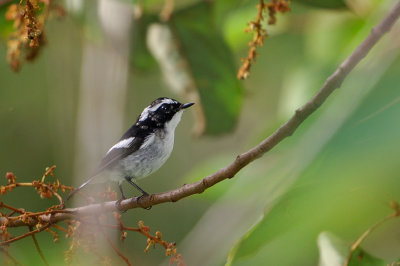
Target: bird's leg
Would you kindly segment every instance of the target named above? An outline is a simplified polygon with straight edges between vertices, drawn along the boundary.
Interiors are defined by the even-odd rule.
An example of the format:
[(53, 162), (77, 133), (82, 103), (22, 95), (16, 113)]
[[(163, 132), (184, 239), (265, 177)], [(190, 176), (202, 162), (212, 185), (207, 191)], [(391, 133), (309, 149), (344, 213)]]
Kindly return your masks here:
[(141, 188), (134, 182), (133, 182), (131, 177), (125, 177), (126, 181), (130, 183), (132, 185), (138, 190), (142, 193), (142, 197), (143, 195), (147, 196), (150, 195)]
[[(117, 199), (116, 205), (117, 209), (121, 211), (122, 211), (121, 208), (121, 206), (120, 205), (122, 200), (126, 199), (126, 198), (123, 191), (122, 185), (122, 181), (121, 180), (118, 184), (120, 192), (121, 192), (121, 197), (118, 201)], [(125, 212), (124, 210), (123, 212)]]
[[(125, 177), (126, 181), (132, 185), (143, 194), (141, 196), (137, 198), (137, 202), (139, 201), (141, 197), (145, 196), (149, 196), (149, 193), (146, 192), (142, 189), (134, 182), (133, 182), (131, 177)], [(149, 208), (145, 208), (146, 210), (150, 210), (152, 206), (147, 207)]]
[(122, 186), (122, 182), (119, 182), (118, 184), (120, 192), (121, 192), (121, 200), (126, 199), (125, 195), (124, 194)]

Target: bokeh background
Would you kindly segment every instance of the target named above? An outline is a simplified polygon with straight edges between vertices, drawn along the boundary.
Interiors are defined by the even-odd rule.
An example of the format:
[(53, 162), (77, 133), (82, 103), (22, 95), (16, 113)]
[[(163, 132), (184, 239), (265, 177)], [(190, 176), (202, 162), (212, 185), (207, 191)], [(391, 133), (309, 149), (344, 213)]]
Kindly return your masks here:
[[(197, 181), (229, 163), (272, 133), (318, 90), (326, 79), (394, 5), (396, 1), (291, 1), (291, 12), (279, 15), (276, 26), (266, 26), (269, 36), (257, 50), (258, 56), (247, 81), (237, 81), (235, 76), (242, 57), (246, 57), (252, 34), (243, 32), (248, 22), (257, 16), (256, 1), (176, 1), (171, 17), (166, 23), (158, 19), (165, 1), (124, 1), (110, 0), (88, 1), (70, 0), (59, 3), (68, 11), (64, 18), (51, 17), (46, 24), (47, 42), (34, 62), (24, 62), (19, 73), (12, 72), (6, 60), (7, 48), (6, 43), (8, 24), (3, 18), (7, 5), (0, 6), (2, 40), (0, 49), (0, 173), (14, 172), (19, 182), (28, 182), (41, 177), (46, 167), (57, 164), (56, 175), (65, 185), (79, 185), (96, 165), (106, 151), (136, 119), (144, 107), (157, 97), (166, 96), (185, 101), (200, 99), (197, 108), (202, 107), (207, 122), (203, 136), (199, 136), (199, 127), (204, 129), (198, 108), (186, 112), (176, 132), (175, 147), (170, 160), (156, 173), (138, 183), (144, 190), (155, 193), (174, 189), (186, 183)], [(318, 236), (326, 230), (350, 245), (369, 227), (392, 212), (388, 202), (399, 199), (400, 175), (400, 92), (399, 23), (355, 69), (319, 110), (303, 123), (293, 136), (287, 139), (266, 155), (245, 168), (234, 178), (218, 184), (201, 194), (186, 198), (178, 202), (154, 206), (150, 211), (134, 209), (123, 214), (124, 223), (135, 227), (140, 219), (154, 231), (159, 229), (167, 241), (175, 242), (187, 265), (317, 265), (319, 260)], [(366, 252), (389, 263), (400, 258), (400, 222), (395, 219), (378, 228), (361, 246)], [(168, 264), (164, 249), (158, 247), (145, 255), (146, 238), (131, 232), (124, 243), (120, 243), (116, 234), (115, 241), (123, 253), (136, 265)], [(1, 201), (33, 211), (43, 210), (58, 201), (40, 198), (31, 188), (19, 188), (1, 197)], [(51, 234), (41, 233), (37, 239), (51, 265), (64, 265), (64, 251), (68, 249), (69, 241), (60, 231), (60, 242), (54, 243)], [(30, 238), (11, 244), (9, 252), (24, 265), (43, 265)], [(76, 264), (101, 263), (96, 256), (82, 251), (77, 256)], [(109, 247), (108, 256), (113, 265), (125, 265)], [(167, 59), (157, 58), (157, 49), (166, 51)], [(11, 231), (17, 236), (28, 229), (18, 228)], [(134, 196), (135, 190), (125, 185), (125, 190)]]

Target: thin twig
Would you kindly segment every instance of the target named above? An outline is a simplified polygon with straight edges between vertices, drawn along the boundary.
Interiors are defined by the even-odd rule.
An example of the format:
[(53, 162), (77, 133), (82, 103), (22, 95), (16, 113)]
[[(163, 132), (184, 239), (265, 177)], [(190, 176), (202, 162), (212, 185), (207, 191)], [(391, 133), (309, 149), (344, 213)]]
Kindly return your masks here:
[(0, 242), (0, 246), (4, 246), (16, 241), (17, 241), (26, 237), (33, 235), (42, 231), (46, 229), (52, 225), (49, 223), (39, 228), (24, 234), (8, 240)]
[(394, 218), (399, 217), (400, 213), (396, 212), (386, 217), (385, 217), (369, 228), (354, 242), (350, 249), (350, 251), (344, 266), (348, 266), (351, 259), (356, 249), (358, 248), (368, 235), (369, 235), (377, 228), (381, 225), (389, 220)]
[(54, 165), (52, 166), (47, 168), (46, 172), (43, 174), (41, 182), (43, 183), (45, 182), (45, 178), (49, 175), (54, 175), (54, 171), (56, 167), (56, 165)]
[(107, 242), (117, 254), (119, 256), (125, 261), (128, 266), (132, 266), (132, 265), (127, 257), (122, 254), (122, 253), (112, 242), (109, 238), (105, 231), (103, 227), (99, 225), (99, 227), (100, 231), (106, 240)]
[(56, 224), (52, 224), (52, 227), (64, 232), (66, 233), (69, 231), (67, 229)]
[(19, 209), (15, 208), (12, 206), (8, 205), (3, 202), (0, 202), (0, 208), (2, 208), (2, 207), (13, 211), (13, 213), (9, 215), (11, 216), (12, 214), (16, 213), (20, 213), (22, 214), (26, 212), (22, 209)]
[(143, 235), (155, 242), (156, 242), (161, 245), (165, 248), (168, 248), (169, 243), (167, 241), (160, 239), (159, 239), (152, 235), (148, 232), (139, 228), (125, 226), (123, 225), (104, 224), (100, 224), (92, 223), (85, 221), (81, 221), (82, 223), (96, 225), (94, 226), (98, 226), (101, 228), (107, 228), (114, 229), (122, 231), (129, 231), (138, 232)]
[[(49, 264), (44, 256), (44, 255), (35, 236), (35, 234), (32, 234), (31, 236), (32, 238), (37, 251), (39, 254), (44, 263), (49, 266)], [(30, 232), (33, 232), (32, 227), (29, 227)]]

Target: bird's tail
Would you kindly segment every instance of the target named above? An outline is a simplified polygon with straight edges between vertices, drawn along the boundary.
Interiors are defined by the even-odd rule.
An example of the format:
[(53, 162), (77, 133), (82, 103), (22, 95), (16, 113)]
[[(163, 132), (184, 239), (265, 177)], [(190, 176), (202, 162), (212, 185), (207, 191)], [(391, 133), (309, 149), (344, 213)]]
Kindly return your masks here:
[(91, 177), (76, 189), (71, 192), (67, 197), (65, 201), (66, 202), (75, 194), (87, 185), (93, 180), (96, 175), (92, 175)]

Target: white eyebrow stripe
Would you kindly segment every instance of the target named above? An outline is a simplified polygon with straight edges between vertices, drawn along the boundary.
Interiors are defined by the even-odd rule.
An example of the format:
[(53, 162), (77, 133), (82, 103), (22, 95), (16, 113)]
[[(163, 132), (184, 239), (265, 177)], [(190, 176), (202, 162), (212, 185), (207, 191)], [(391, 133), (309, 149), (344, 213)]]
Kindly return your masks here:
[(124, 148), (128, 148), (130, 147), (132, 143), (135, 138), (136, 137), (131, 137), (120, 141), (113, 146), (108, 150), (107, 154), (111, 152), (114, 149)]
[(175, 101), (171, 99), (163, 99), (162, 101), (154, 106), (151, 107), (149, 106), (145, 108), (140, 116), (139, 121), (143, 121), (143, 120), (147, 119), (148, 116), (150, 112), (153, 112), (158, 109), (161, 105), (166, 103), (170, 104), (175, 103)]

